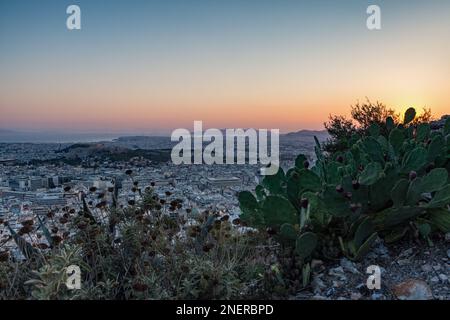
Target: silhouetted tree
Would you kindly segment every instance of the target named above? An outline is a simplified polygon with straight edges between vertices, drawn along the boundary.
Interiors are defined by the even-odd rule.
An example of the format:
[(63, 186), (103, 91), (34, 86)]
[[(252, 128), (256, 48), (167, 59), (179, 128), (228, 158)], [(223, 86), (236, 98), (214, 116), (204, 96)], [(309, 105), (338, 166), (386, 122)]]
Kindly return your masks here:
[[(329, 121), (323, 124), (330, 135), (330, 139), (324, 144), (324, 150), (328, 152), (335, 152), (345, 150), (349, 147), (349, 142), (353, 134), (358, 133), (364, 134), (373, 123), (379, 125), (382, 132), (386, 131), (386, 118), (391, 117), (396, 125), (402, 121), (399, 114), (394, 110), (379, 102), (373, 103), (368, 99), (363, 103), (359, 102), (351, 106), (351, 118), (349, 119), (344, 116), (338, 115), (329, 115)], [(432, 121), (432, 116), (431, 109), (423, 108), (423, 113), (417, 116), (409, 125), (416, 126), (421, 123)]]

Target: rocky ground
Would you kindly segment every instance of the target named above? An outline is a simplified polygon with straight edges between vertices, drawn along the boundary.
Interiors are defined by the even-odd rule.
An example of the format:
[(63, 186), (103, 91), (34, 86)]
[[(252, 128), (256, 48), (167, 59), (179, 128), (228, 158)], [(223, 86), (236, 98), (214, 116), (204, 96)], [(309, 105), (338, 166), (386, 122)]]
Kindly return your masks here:
[[(404, 300), (413, 299), (411, 300), (425, 299), (450, 300), (450, 232), (442, 239), (436, 239), (433, 246), (405, 241), (396, 245), (386, 246), (380, 238), (363, 262), (353, 262), (345, 258), (335, 262), (324, 262), (317, 259), (312, 262), (313, 272), (311, 285), (297, 294), (293, 299), (340, 300), (392, 300), (397, 299)], [(367, 280), (370, 275), (366, 273), (367, 267), (371, 265), (376, 265), (380, 267), (381, 273), (381, 289), (369, 290), (366, 284)]]

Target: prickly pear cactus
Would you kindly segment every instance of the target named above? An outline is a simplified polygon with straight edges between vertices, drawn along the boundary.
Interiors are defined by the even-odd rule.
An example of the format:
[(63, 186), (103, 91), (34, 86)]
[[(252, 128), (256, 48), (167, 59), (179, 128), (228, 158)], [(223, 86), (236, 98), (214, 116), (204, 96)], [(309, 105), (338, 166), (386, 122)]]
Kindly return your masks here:
[(450, 118), (441, 130), (433, 131), (428, 123), (414, 124), (416, 113), (411, 107), (405, 112), (403, 123), (397, 123), (391, 118), (387, 118), (384, 126), (373, 125), (366, 131), (354, 135), (348, 149), (334, 154), (324, 154), (317, 139), (315, 150), (317, 161), (312, 165), (303, 154), (295, 158), (295, 166), (285, 173), (280, 169), (276, 175), (266, 177), (255, 193), (243, 192), (239, 195), (242, 217), (248, 224), (261, 230), (272, 229), (279, 233), (277, 238), (283, 246), (291, 246), (299, 257), (307, 258), (316, 251), (321, 252), (331, 244), (337, 247), (351, 259), (361, 259), (378, 236), (385, 237), (387, 242), (396, 241), (407, 235), (412, 228), (416, 228), (423, 238), (428, 238), (431, 233), (437, 231), (450, 232), (450, 184), (449, 180), (450, 166)]

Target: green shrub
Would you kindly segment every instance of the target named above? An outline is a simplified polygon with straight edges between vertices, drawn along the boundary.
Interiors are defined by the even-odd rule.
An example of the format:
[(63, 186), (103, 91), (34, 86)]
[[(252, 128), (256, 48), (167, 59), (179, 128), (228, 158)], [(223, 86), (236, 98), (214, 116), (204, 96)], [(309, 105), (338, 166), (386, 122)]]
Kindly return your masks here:
[(412, 230), (417, 232), (429, 242), (431, 233), (439, 230), (445, 232), (450, 231), (450, 185), (449, 181), (450, 163), (450, 119), (444, 128), (438, 131), (432, 131), (427, 123), (415, 124), (415, 109), (408, 109), (401, 124), (388, 117), (381, 127), (375, 122), (364, 132), (354, 133), (350, 141), (343, 150), (325, 155), (316, 139), (316, 163), (308, 169), (303, 164), (307, 157), (300, 155), (295, 162), (296, 166), (285, 173), (280, 168), (275, 176), (266, 176), (256, 190), (256, 196), (247, 191), (240, 193), (239, 198), (243, 220), (262, 231), (268, 230), (282, 246), (292, 248), (307, 269), (307, 261), (314, 255), (325, 257), (336, 256), (339, 252), (335, 248), (340, 248), (340, 252), (352, 259), (361, 259), (370, 249), (377, 236), (381, 236), (388, 242), (399, 240)]

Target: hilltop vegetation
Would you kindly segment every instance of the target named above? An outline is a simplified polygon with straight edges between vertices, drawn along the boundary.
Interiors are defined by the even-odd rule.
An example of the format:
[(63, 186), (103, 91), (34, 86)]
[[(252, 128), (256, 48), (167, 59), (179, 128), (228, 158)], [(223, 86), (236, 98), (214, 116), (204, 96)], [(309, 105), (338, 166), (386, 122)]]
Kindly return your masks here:
[[(266, 176), (261, 185), (257, 186), (255, 193), (243, 192), (239, 195), (243, 221), (263, 232), (271, 234), (286, 252), (285, 256), (301, 265), (303, 284), (308, 284), (311, 268), (310, 262), (313, 256), (325, 259), (338, 258), (343, 255), (352, 260), (361, 260), (371, 249), (372, 244), (381, 236), (387, 244), (407, 237), (420, 238), (424, 246), (432, 245), (434, 234), (450, 232), (450, 185), (449, 181), (450, 163), (450, 118), (441, 130), (432, 131), (429, 123), (416, 119), (416, 111), (411, 108), (406, 111), (402, 121), (392, 116), (392, 112), (381, 112), (389, 116), (383, 122), (363, 120), (360, 127), (355, 127), (349, 122), (342, 126), (340, 117), (329, 125), (332, 140), (328, 143), (336, 151), (325, 153), (318, 142), (316, 148), (317, 162), (312, 166), (304, 155), (298, 155), (294, 167), (285, 173), (281, 168), (276, 176)], [(365, 107), (357, 109), (357, 113), (370, 113), (359, 119), (371, 119), (373, 109), (379, 111), (379, 105), (375, 108)], [(286, 270), (298, 268), (289, 263)], [(346, 133), (340, 135), (334, 128)]]
[(57, 152), (60, 156), (53, 159), (39, 160), (33, 160), (26, 162), (33, 165), (52, 164), (57, 164), (62, 163), (75, 166), (77, 165), (90, 166), (90, 163), (100, 163), (105, 161), (116, 162), (125, 162), (134, 159), (143, 159), (152, 161), (154, 163), (166, 162), (170, 160), (171, 149), (146, 150), (142, 149), (131, 149), (123, 147), (105, 145), (101, 144), (91, 143), (80, 144), (78, 143), (65, 148)]

